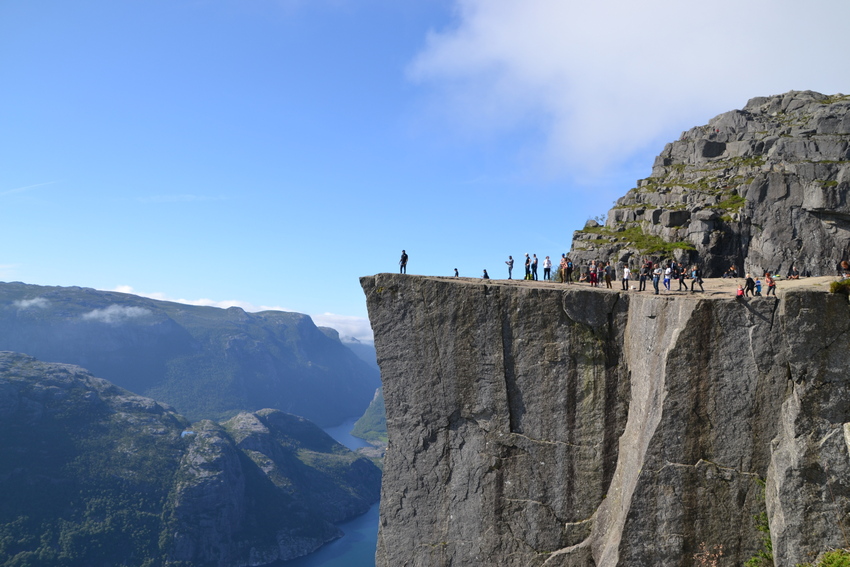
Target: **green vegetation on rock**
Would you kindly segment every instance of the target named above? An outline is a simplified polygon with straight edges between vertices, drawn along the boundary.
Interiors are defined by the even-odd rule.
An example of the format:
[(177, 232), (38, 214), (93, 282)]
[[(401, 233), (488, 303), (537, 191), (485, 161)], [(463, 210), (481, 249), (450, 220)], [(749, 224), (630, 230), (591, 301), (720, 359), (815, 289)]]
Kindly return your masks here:
[(302, 556), (341, 534), (332, 524), (364, 512), (379, 496), (380, 472), (370, 461), (347, 450), (306, 419), (270, 409), (236, 416), (223, 427), (208, 420), (193, 425), (168, 407), (122, 389), (75, 366), (44, 363), (23, 354), (0, 352), (0, 561), (0, 567), (181, 566), (259, 564)]
[(355, 424), (351, 432), (352, 435), (370, 442), (379, 443), (385, 445), (388, 443), (386, 420), (386, 415), (383, 394), (383, 389), (379, 387), (370, 405), (364, 414)]
[(850, 296), (850, 279), (846, 279), (839, 281), (834, 281), (830, 283), (830, 287), (829, 289), (831, 293), (835, 293), (842, 294)]
[(817, 563), (808, 563), (798, 564), (797, 567), (850, 567), (850, 551), (842, 549), (825, 552)]
[(587, 227), (578, 232), (600, 235), (601, 239), (610, 242), (620, 241), (627, 247), (635, 248), (640, 254), (659, 254), (668, 255), (677, 249), (690, 250), (695, 249), (692, 243), (684, 241), (668, 242), (658, 236), (646, 234), (639, 225), (632, 225), (620, 231), (612, 230), (606, 226), (594, 227)]

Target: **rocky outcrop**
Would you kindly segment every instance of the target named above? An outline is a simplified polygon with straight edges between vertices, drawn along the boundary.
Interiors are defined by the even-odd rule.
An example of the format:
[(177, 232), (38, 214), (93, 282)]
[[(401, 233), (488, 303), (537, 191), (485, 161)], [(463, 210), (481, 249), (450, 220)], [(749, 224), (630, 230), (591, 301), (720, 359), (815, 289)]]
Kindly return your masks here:
[(0, 522), (0, 564), (52, 566), (124, 565), (229, 567), (264, 564), (300, 557), (342, 534), (333, 524), (364, 512), (378, 499), (380, 471), (371, 461), (344, 448), (308, 420), (275, 410), (242, 413), (222, 425), (207, 420), (192, 425), (166, 405), (128, 392), (73, 365), (44, 363), (20, 353), (0, 352)]
[(378, 557), (379, 567), (473, 565), (528, 566), (692, 566), (701, 546), (722, 551), (721, 566), (742, 566), (763, 544), (754, 517), (766, 512), (777, 566), (793, 566), (830, 547), (848, 546), (843, 534), (850, 526), (850, 309), (847, 297), (816, 288), (780, 291), (779, 297), (740, 301), (726, 297), (658, 296), (530, 282), (480, 281), (384, 274), (362, 278), (384, 384), (389, 442), (384, 465)]
[(850, 95), (829, 96), (807, 91), (751, 99), (743, 109), (720, 114), (703, 126), (693, 128), (665, 147), (656, 159), (650, 177), (639, 181), (609, 212), (604, 227), (591, 220), (583, 230), (575, 231), (570, 257), (581, 265), (596, 260), (638, 265), (642, 258), (665, 259), (674, 258), (687, 264), (700, 263), (708, 275), (719, 275), (733, 265), (741, 272), (762, 273), (767, 270), (784, 273), (793, 266), (816, 275), (835, 275), (837, 264), (850, 256)]

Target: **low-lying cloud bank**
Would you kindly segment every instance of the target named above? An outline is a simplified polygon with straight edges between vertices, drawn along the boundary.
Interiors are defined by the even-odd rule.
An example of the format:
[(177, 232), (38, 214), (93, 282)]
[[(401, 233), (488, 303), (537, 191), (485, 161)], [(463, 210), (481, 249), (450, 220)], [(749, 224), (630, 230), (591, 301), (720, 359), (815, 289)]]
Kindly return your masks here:
[(42, 297), (31, 298), (33, 299), (16, 300), (11, 304), (18, 309), (24, 310), (29, 309), (43, 309), (48, 307), (50, 303), (46, 298)]
[(111, 305), (105, 308), (93, 310), (82, 315), (82, 319), (92, 321), (96, 321), (111, 324), (117, 324), (128, 320), (146, 316), (151, 313), (148, 309), (132, 306)]

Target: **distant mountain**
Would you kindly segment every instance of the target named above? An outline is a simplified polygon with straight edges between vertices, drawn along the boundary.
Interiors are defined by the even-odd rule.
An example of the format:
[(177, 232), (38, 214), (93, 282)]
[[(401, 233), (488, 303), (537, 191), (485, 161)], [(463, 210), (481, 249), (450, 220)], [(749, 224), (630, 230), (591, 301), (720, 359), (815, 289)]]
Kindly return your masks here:
[(333, 336), (320, 330), (307, 315), (274, 311), (247, 313), (239, 308), (220, 309), (153, 300), (128, 294), (75, 287), (46, 287), (17, 283), (0, 283), (0, 350), (23, 352), (45, 361), (78, 364), (128, 390), (167, 402), (190, 419), (226, 419), (241, 411), (273, 408), (303, 416), (323, 426), (335, 425), (347, 418), (363, 414), (380, 382), (378, 373)]
[[(385, 449), (387, 444), (387, 437), (386, 416), (383, 393), (383, 387), (376, 389), (373, 399), (364, 413), (356, 422), (351, 432), (353, 436), (360, 438)], [(356, 355), (378, 370), (377, 357), (374, 343), (362, 341), (352, 337), (343, 337), (342, 342), (352, 350)]]
[(343, 344), (353, 351), (357, 356), (375, 370), (379, 371), (379, 367), (377, 363), (377, 359), (375, 347), (373, 342), (361, 341), (353, 337), (342, 337), (341, 340)]
[(342, 534), (331, 524), (364, 512), (379, 498), (380, 472), (370, 461), (347, 450), (305, 419), (273, 410), (241, 413), (222, 425), (206, 420), (193, 425), (166, 405), (128, 392), (73, 365), (44, 363), (18, 353), (0, 352), (0, 543), (0, 564), (23, 567), (82, 566), (213, 566), (260, 565), (301, 556)]

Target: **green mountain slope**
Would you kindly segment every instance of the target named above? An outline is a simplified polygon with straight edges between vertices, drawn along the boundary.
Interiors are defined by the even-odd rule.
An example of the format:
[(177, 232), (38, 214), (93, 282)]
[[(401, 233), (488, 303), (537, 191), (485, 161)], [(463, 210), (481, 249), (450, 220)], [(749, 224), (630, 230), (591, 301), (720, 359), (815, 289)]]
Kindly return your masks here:
[(190, 419), (226, 419), (241, 411), (273, 408), (300, 415), (326, 427), (363, 413), (380, 383), (378, 374), (334, 337), (319, 330), (307, 315), (273, 311), (249, 314), (239, 308), (220, 309), (153, 300), (128, 294), (73, 287), (48, 287), (14, 283), (0, 283), (0, 349), (27, 353), (42, 360), (80, 365), (126, 389), (169, 403)]
[(167, 406), (126, 391), (76, 366), (44, 363), (19, 353), (0, 352), (0, 507), (0, 566), (202, 566), (259, 565), (304, 555), (341, 534), (332, 523), (363, 513), (378, 497), (381, 473), (369, 461), (348, 451), (307, 420), (272, 410), (240, 414), (222, 425), (206, 420), (192, 426)]
[(386, 413), (382, 387), (376, 391), (372, 401), (364, 414), (355, 423), (351, 433), (352, 435), (373, 443), (386, 446), (388, 439), (386, 420)]

